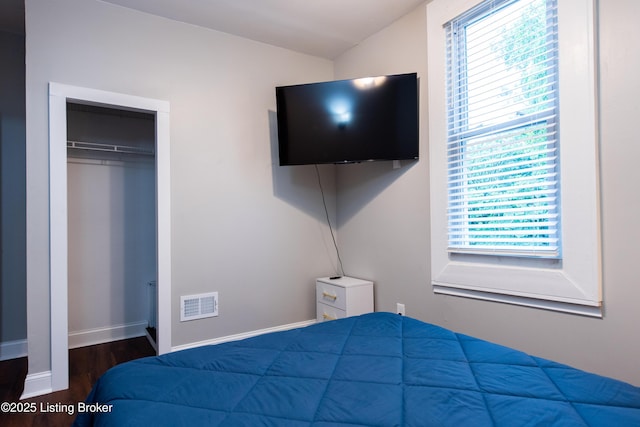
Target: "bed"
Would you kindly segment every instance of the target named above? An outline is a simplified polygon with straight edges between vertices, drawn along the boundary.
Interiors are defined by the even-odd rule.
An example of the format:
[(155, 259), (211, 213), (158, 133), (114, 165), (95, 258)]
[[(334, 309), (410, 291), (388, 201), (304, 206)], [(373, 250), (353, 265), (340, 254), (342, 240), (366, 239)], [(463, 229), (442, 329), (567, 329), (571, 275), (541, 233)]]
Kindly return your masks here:
[(316, 324), (303, 328), (263, 335), (239, 341), (197, 348), (129, 362), (112, 368), (98, 380), (86, 401), (96, 412), (78, 413), (75, 426), (317, 426), (539, 426), (640, 426), (640, 389), (626, 383), (592, 374), (410, 318), (390, 313), (372, 313), (365, 315)]

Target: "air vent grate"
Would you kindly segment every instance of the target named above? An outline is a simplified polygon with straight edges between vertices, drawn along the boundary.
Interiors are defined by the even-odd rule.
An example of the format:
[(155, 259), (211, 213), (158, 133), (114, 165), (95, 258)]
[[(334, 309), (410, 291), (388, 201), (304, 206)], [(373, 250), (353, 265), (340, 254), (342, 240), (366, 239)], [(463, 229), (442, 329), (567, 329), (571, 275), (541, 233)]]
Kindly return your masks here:
[(180, 302), (181, 312), (180, 321), (186, 321), (218, 316), (218, 292), (211, 292), (213, 293), (200, 294), (196, 295), (180, 296)]

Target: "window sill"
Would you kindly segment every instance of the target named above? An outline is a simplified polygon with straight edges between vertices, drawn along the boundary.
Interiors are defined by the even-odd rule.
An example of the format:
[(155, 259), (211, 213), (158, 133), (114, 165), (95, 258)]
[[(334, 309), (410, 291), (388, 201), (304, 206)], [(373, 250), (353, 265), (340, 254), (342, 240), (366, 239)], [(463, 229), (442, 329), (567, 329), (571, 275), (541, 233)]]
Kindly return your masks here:
[(512, 295), (468, 288), (468, 287), (442, 283), (437, 281), (432, 281), (433, 293), (437, 294), (468, 298), (473, 299), (503, 303), (567, 313), (597, 318), (603, 317), (601, 304), (593, 305), (585, 305), (559, 301), (554, 301), (526, 296)]

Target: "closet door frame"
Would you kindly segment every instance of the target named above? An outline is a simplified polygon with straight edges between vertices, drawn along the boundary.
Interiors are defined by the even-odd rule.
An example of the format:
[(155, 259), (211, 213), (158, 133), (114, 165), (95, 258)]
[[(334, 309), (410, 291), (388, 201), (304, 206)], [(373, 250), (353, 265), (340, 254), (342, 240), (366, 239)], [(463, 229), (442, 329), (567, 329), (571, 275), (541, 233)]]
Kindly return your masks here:
[(163, 354), (171, 351), (171, 307), (170, 303), (171, 289), (170, 157), (169, 102), (160, 100), (57, 83), (49, 82), (49, 151), (50, 201), (49, 208), (50, 230), (50, 282), (51, 346), (51, 390), (55, 391), (67, 389), (69, 381), (68, 346), (68, 268), (67, 181), (67, 102), (144, 112), (154, 114), (156, 130), (156, 244), (158, 316), (157, 345), (159, 354)]

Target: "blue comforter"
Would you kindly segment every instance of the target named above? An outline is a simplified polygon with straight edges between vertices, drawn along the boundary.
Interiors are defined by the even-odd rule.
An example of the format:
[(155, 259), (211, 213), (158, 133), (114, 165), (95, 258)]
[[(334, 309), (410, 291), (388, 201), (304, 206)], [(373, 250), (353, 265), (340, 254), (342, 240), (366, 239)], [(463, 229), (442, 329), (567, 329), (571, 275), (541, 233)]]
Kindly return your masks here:
[(213, 346), (207, 346), (129, 362), (112, 368), (95, 385), (87, 400), (103, 413), (79, 413), (75, 425), (79, 426), (351, 426), (640, 426), (640, 389), (625, 383), (592, 374), (406, 317), (388, 313), (374, 313)]

